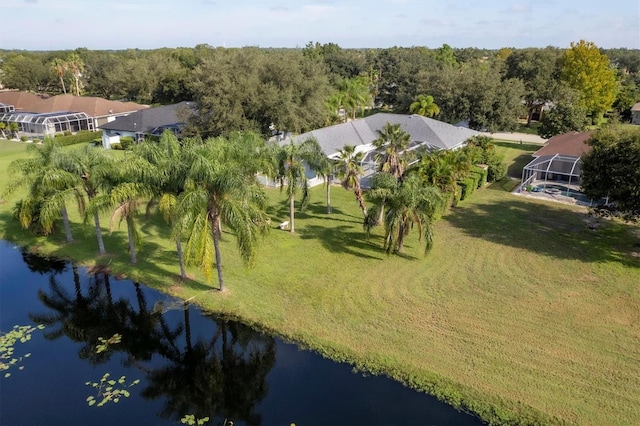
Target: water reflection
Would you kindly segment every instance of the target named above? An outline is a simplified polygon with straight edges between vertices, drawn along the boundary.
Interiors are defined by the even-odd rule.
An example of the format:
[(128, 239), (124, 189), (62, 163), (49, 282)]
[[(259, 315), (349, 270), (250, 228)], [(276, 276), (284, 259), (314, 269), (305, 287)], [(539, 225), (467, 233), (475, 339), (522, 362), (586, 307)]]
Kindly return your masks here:
[[(384, 377), (365, 377), (352, 373), (349, 365), (335, 363), (238, 323), (202, 314), (198, 309), (135, 282), (114, 279), (102, 271), (93, 274), (67, 263), (34, 257), (0, 242), (0, 257), (3, 261), (0, 271), (0, 330), (8, 330), (15, 324), (43, 323), (47, 327), (25, 344), (24, 350), (33, 353), (20, 372), (1, 382), (0, 409), (3, 424), (45, 425), (84, 424), (100, 425), (177, 424), (185, 414), (193, 414), (197, 418), (210, 417), (210, 424), (223, 424), (226, 419), (238, 425), (302, 424), (307, 425), (379, 424), (482, 424), (477, 418), (461, 413), (429, 396), (411, 390)], [(113, 377), (127, 376), (127, 383), (140, 378), (140, 384), (131, 389), (131, 397), (101, 407), (89, 407), (85, 399), (91, 394), (85, 383), (98, 381), (106, 371)], [(122, 336), (121, 342), (100, 353), (95, 352), (99, 337), (108, 338), (117, 333)]]

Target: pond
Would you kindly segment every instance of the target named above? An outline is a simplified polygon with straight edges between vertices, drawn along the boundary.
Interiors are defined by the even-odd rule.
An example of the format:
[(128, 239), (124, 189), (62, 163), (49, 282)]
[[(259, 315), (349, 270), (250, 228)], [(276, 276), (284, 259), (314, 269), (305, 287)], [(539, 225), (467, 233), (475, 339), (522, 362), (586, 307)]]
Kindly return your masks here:
[[(67, 262), (39, 258), (0, 240), (0, 332), (5, 333), (15, 325), (44, 324), (44, 329), (35, 329), (25, 343), (15, 342), (12, 358), (17, 362), (0, 373), (0, 425), (141, 425), (181, 424), (180, 419), (187, 414), (200, 418), (211, 417), (208, 424), (263, 425), (339, 425), (426, 424), (459, 425), (482, 424), (478, 418), (462, 413), (426, 394), (413, 391), (388, 378), (353, 372), (349, 364), (337, 363), (236, 322), (205, 314), (196, 308), (135, 282), (115, 279), (104, 273), (92, 274)], [(100, 406), (110, 389), (112, 399)]]

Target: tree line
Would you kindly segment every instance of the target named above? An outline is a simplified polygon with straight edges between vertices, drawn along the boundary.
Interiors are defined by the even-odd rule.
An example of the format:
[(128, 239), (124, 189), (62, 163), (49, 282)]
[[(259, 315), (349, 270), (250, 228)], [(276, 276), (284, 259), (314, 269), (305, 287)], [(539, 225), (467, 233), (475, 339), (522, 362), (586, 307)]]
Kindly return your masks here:
[(362, 115), (378, 109), (402, 113), (426, 110), (411, 106), (430, 98), (438, 109), (427, 111), (440, 120), (451, 123), (466, 121), (475, 130), (506, 131), (515, 130), (519, 118), (526, 117), (529, 124), (542, 106), (551, 108), (540, 132), (545, 137), (571, 130), (583, 130), (588, 124), (600, 122), (605, 114), (613, 121), (629, 121), (631, 105), (640, 100), (640, 51), (629, 49), (599, 49), (594, 43), (579, 41), (563, 49), (557, 47), (489, 50), (468, 48), (455, 49), (447, 45), (434, 49), (423, 47), (395, 47), (383, 49), (344, 49), (333, 43), (310, 43), (299, 49), (271, 49), (252, 47), (232, 49), (198, 45), (193, 48), (167, 48), (151, 50), (96, 51), (80, 48), (73, 51), (50, 51), (46, 52), (0, 51), (0, 82), (7, 88), (56, 94), (67, 92), (149, 104), (169, 104), (186, 100), (195, 101), (199, 111), (193, 132), (205, 137), (227, 135), (235, 131), (254, 131), (266, 136), (275, 131), (300, 133)]
[[(327, 214), (331, 214), (329, 181), (334, 175), (345, 189), (352, 190), (363, 213), (363, 232), (369, 233), (377, 226), (384, 226), (384, 248), (389, 254), (402, 252), (404, 239), (414, 227), (419, 230), (427, 251), (433, 244), (432, 225), (447, 208), (454, 205), (486, 181), (500, 179), (506, 172), (506, 168), (487, 137), (472, 139), (462, 150), (434, 152), (407, 150), (411, 137), (397, 125), (387, 124), (378, 134), (376, 141), (379, 174), (372, 183), (369, 200), (365, 201), (360, 181), (362, 152), (356, 152), (353, 146), (345, 145), (336, 161), (328, 160), (314, 139), (282, 145), (267, 141), (256, 132), (235, 132), (226, 137), (188, 138), (178, 141), (173, 133), (166, 131), (158, 141), (146, 140), (134, 146), (131, 155), (119, 156), (93, 146), (75, 150), (65, 150), (53, 139), (27, 146), (31, 156), (11, 162), (9, 170), (14, 177), (5, 195), (19, 188), (26, 188), (25, 195), (14, 207), (14, 215), (24, 228), (45, 235), (56, 231), (56, 224), (62, 222), (67, 242), (74, 241), (66, 205), (74, 202), (85, 221), (93, 221), (99, 254), (107, 253), (102, 234), (101, 213), (110, 213), (110, 230), (119, 222), (126, 225), (131, 262), (135, 264), (142, 239), (139, 231), (138, 214), (145, 204), (147, 212), (155, 206), (171, 230), (182, 278), (186, 277), (185, 265), (199, 265), (208, 279), (212, 279), (215, 271), (220, 289), (224, 289), (220, 242), (223, 226), (234, 233), (240, 255), (249, 265), (255, 262), (257, 242), (270, 228), (265, 191), (256, 176), (261, 173), (279, 181), (286, 193), (290, 211), (290, 231), (294, 232), (295, 209), (304, 207), (309, 196), (306, 168), (311, 168), (324, 177), (327, 185)], [(473, 170), (473, 164), (486, 163), (488, 171)], [(367, 209), (366, 202), (374, 203), (374, 208)], [(477, 177), (468, 179), (475, 172)]]

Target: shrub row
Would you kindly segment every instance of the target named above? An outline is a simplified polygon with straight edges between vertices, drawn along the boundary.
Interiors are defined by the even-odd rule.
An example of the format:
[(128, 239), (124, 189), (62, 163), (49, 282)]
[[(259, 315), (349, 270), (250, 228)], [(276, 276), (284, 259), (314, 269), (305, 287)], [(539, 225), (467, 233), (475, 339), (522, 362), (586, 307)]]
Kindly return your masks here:
[(65, 131), (65, 135), (56, 135), (54, 140), (62, 146), (66, 146), (81, 143), (93, 142), (102, 131), (97, 131), (93, 132), (84, 130), (85, 131), (78, 131), (75, 135), (71, 134), (67, 135)]

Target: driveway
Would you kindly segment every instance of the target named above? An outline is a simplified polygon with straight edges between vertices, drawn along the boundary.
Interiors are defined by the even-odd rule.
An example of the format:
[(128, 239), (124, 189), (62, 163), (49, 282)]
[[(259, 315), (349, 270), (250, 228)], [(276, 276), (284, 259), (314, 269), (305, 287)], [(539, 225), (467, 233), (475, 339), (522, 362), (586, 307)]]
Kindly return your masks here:
[(495, 133), (481, 132), (482, 135), (488, 136), (495, 139), (499, 139), (511, 141), (520, 141), (530, 143), (538, 143), (543, 144), (548, 140), (536, 135), (529, 134), (523, 133), (507, 132), (499, 133)]

